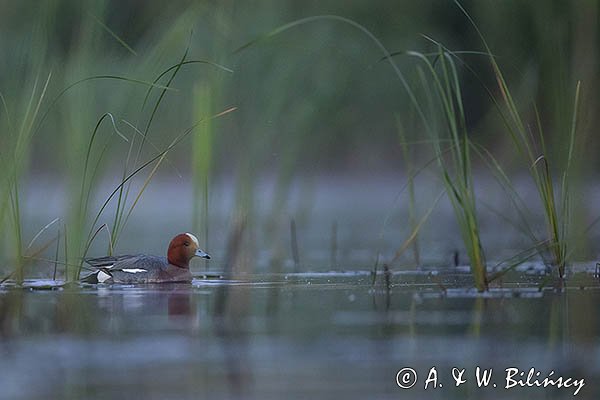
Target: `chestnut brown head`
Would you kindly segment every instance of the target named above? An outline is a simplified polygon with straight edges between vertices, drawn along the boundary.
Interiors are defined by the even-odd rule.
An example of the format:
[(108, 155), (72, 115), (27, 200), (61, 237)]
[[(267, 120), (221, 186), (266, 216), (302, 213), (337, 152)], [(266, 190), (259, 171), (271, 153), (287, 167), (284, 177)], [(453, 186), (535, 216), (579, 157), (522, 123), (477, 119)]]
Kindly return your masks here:
[(210, 259), (209, 255), (199, 248), (199, 244), (197, 239), (192, 233), (182, 233), (174, 237), (170, 242), (167, 254), (168, 263), (183, 268), (189, 268), (190, 259), (196, 256), (201, 258)]

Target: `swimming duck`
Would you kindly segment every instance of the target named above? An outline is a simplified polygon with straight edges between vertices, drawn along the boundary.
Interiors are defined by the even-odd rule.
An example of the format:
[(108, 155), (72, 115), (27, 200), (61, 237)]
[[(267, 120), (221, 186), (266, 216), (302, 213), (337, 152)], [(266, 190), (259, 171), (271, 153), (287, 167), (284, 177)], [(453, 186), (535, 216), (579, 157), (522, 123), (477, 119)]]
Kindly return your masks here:
[(81, 279), (82, 282), (91, 283), (153, 283), (176, 282), (191, 282), (192, 278), (189, 268), (189, 262), (194, 257), (210, 259), (209, 255), (199, 248), (199, 241), (192, 233), (182, 233), (174, 237), (169, 244), (166, 258), (162, 257), (145, 255), (131, 255), (113, 256), (85, 259), (86, 262), (97, 270)]

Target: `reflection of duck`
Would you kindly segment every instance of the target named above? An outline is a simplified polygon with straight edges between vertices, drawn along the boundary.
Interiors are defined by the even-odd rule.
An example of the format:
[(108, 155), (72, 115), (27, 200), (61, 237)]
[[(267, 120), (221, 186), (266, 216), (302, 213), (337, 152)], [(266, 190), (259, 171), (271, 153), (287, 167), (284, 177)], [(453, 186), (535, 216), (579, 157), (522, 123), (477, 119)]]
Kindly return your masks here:
[(193, 312), (191, 298), (191, 294), (188, 289), (187, 291), (175, 292), (169, 294), (168, 299), (168, 313), (169, 317), (191, 317)]
[(189, 261), (196, 256), (203, 258), (210, 259), (209, 255), (199, 248), (198, 238), (189, 233), (183, 233), (174, 237), (170, 242), (166, 258), (162, 257), (143, 255), (110, 256), (90, 259), (85, 259), (87, 263), (98, 269), (81, 280), (87, 283), (152, 283), (175, 282), (191, 282), (192, 276), (189, 270)]

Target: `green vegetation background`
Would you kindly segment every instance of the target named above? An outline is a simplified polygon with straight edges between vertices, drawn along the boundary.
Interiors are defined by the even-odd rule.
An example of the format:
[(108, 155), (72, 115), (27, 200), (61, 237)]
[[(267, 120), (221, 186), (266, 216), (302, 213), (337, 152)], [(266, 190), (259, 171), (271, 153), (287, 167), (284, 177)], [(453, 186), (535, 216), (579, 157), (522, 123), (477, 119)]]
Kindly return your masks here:
[[(252, 208), (249, 192), (256, 178), (267, 172), (276, 178), (279, 196), (283, 199), (294, 176), (363, 171), (406, 172), (405, 151), (398, 134), (398, 120), (403, 125), (403, 140), (410, 143), (428, 139), (402, 84), (369, 37), (351, 25), (333, 20), (320, 20), (301, 25), (240, 50), (242, 46), (291, 21), (315, 15), (336, 15), (351, 19), (370, 31), (392, 52), (415, 50), (425, 53), (439, 51), (423, 34), (440, 42), (453, 51), (485, 51), (477, 32), (451, 0), (387, 1), (270, 1), (248, 2), (229, 1), (197, 2), (51, 0), (47, 1), (0, 2), (0, 94), (0, 152), (2, 158), (0, 219), (9, 234), (4, 247), (20, 259), (30, 237), (22, 237), (18, 189), (32, 177), (53, 178), (65, 184), (75, 205), (64, 223), (67, 262), (79, 258), (86, 247), (85, 237), (99, 226), (88, 226), (96, 210), (88, 210), (86, 196), (93, 188), (93, 180), (104, 176), (119, 184), (125, 164), (131, 161), (130, 148), (121, 136), (138, 141), (144, 132), (148, 141), (128, 170), (152, 158), (197, 121), (235, 107), (235, 111), (204, 123), (192, 137), (169, 151), (167, 173), (193, 177), (197, 198), (207, 200), (210, 180), (224, 175), (236, 179), (240, 208)], [(504, 74), (527, 126), (537, 124), (533, 104), (538, 108), (549, 157), (559, 160), (568, 149), (573, 113), (573, 95), (577, 81), (582, 81), (581, 105), (577, 144), (577, 179), (594, 176), (600, 139), (594, 134), (598, 125), (599, 48), (600, 1), (479, 0), (462, 2), (480, 28)], [(462, 58), (477, 75), (459, 65), (458, 69), (469, 139), (491, 150), (509, 174), (526, 172), (527, 164), (512, 162), (516, 151), (484, 87), (499, 97), (498, 85), (488, 58), (480, 54), (462, 54)], [(168, 90), (155, 86), (145, 109), (141, 109), (150, 84), (158, 75), (180, 62), (185, 53), (186, 60), (202, 60), (220, 64), (182, 64)], [(414, 60), (399, 54), (394, 58), (412, 86), (421, 85)], [(432, 150), (415, 145), (411, 150), (413, 165), (420, 166), (432, 158)], [(114, 119), (97, 129), (99, 144), (89, 151), (96, 124), (106, 112)], [(201, 207), (194, 219), (198, 227), (210, 210)], [(119, 235), (119, 224), (112, 225), (114, 240)], [(483, 164), (474, 157), (473, 166), (476, 172)], [(90, 77), (105, 77), (75, 84)], [(550, 168), (565, 168), (557, 161)], [(157, 84), (167, 85), (168, 75)]]
[[(50, 0), (46, 1), (0, 2), (0, 88), (15, 119), (21, 114), (36, 77), (43, 80), (52, 72), (48, 98), (75, 81), (95, 75), (117, 75), (148, 81), (181, 58), (191, 34), (190, 58), (210, 60), (233, 69), (232, 75), (210, 67), (190, 66), (182, 70), (173, 85), (177, 90), (162, 103), (152, 137), (155, 146), (168, 145), (173, 135), (197, 120), (197, 90), (208, 90), (210, 106), (214, 111), (234, 104), (238, 109), (232, 117), (214, 123), (213, 159), (216, 173), (237, 171), (249, 164), (258, 170), (290, 168), (287, 153), (294, 152), (293, 165), (319, 170), (374, 165), (402, 166), (394, 114), (411, 113), (405, 93), (387, 63), (378, 62), (382, 54), (365, 36), (348, 25), (324, 20), (294, 29), (241, 53), (233, 53), (238, 47), (292, 20), (317, 14), (334, 14), (353, 19), (373, 32), (391, 51), (416, 50), (425, 52), (436, 49), (418, 34), (427, 34), (454, 50), (483, 50), (477, 35), (451, 0), (391, 1), (269, 1), (249, 2), (227, 1), (108, 1)], [(560, 135), (567, 121), (560, 121), (572, 102), (572, 92), (576, 79), (583, 82), (588, 131), (598, 125), (597, 98), (599, 67), (599, 1), (481, 0), (463, 2), (482, 30), (521, 103), (537, 102), (550, 136)], [(57, 104), (29, 146), (27, 167), (35, 172), (63, 175), (79, 162), (78, 146), (84, 147), (96, 121), (105, 111), (135, 124), (146, 87), (117, 81), (95, 81), (76, 86)], [(463, 70), (463, 91), (467, 119), (478, 139), (510, 157), (510, 144), (497, 121), (481, 84)], [(490, 86), (494, 85), (492, 72), (483, 56), (464, 56)], [(175, 150), (184, 170), (191, 155), (183, 146)], [(586, 150), (595, 155), (598, 145), (597, 135), (588, 135)], [(0, 114), (3, 141), (7, 140), (6, 115)], [(103, 28), (103, 24), (135, 51), (135, 55)], [(598, 164), (592, 156), (589, 164)]]

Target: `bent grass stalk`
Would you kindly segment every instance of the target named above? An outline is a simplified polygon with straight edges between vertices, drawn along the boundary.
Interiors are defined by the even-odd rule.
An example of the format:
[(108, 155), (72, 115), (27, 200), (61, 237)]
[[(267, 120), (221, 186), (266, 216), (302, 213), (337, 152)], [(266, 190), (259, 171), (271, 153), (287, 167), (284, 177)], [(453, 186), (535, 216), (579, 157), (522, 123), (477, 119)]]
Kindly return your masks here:
[[(549, 246), (552, 257), (552, 265), (558, 269), (559, 277), (564, 277), (567, 263), (568, 247), (568, 238), (570, 231), (572, 195), (569, 183), (574, 154), (575, 135), (577, 130), (580, 98), (580, 81), (576, 84), (570, 129), (568, 137), (568, 149), (565, 166), (561, 173), (560, 194), (557, 199), (554, 179), (551, 168), (539, 114), (536, 108), (537, 138), (530, 133), (525, 124), (501, 70), (485, 38), (472, 18), (458, 0), (454, 2), (469, 21), (476, 31), (488, 55), (501, 94), (502, 102), (498, 101), (495, 97), (491, 96), (498, 110), (516, 150), (527, 163), (543, 206), (547, 229), (550, 241)], [(540, 150), (536, 150), (535, 139), (539, 141)], [(556, 204), (560, 199), (560, 205)]]
[[(205, 121), (223, 116), (236, 110), (236, 107), (231, 107), (223, 111), (203, 119), (197, 122), (178, 136), (165, 148), (157, 154), (142, 164), (124, 178), (121, 182), (110, 194), (103, 203), (96, 215), (92, 223), (82, 254), (85, 257), (96, 235), (104, 227), (95, 228), (100, 218), (114, 197), (121, 192), (122, 188), (142, 171), (155, 162), (157, 163), (146, 181), (145, 187), (166, 155), (178, 144), (192, 133), (200, 125)], [(78, 266), (72, 279), (78, 279), (83, 265), (83, 258)]]
[[(21, 209), (20, 205), (22, 201), (19, 191), (19, 181), (21, 170), (30, 148), (30, 143), (33, 136), (40, 131), (47, 117), (67, 92), (85, 82), (97, 80), (116, 80), (165, 88), (160, 85), (116, 75), (98, 75), (79, 80), (67, 86), (55, 96), (41, 113), (41, 107), (46, 95), (52, 74), (48, 74), (46, 82), (40, 81), (38, 74), (33, 81), (33, 86), (28, 101), (23, 102), (23, 110), (20, 116), (18, 106), (15, 113), (19, 118), (13, 118), (4, 95), (0, 93), (4, 117), (9, 134), (0, 151), (0, 190), (3, 195), (0, 199), (0, 223), (10, 222), (12, 232), (8, 239), (14, 242), (14, 252), (16, 256), (16, 263), (15, 276), (20, 283), (24, 277), (24, 257), (31, 258), (40, 253), (38, 249), (31, 256), (31, 245), (48, 227), (42, 229), (32, 240), (28, 248), (23, 249)], [(67, 251), (67, 238), (76, 244), (72, 237), (80, 237), (77, 234), (80, 217), (86, 214), (87, 207), (91, 190), (91, 183), (98, 168), (93, 169), (93, 174), (90, 179), (89, 170), (90, 154), (92, 139), (90, 143), (86, 157), (85, 173), (81, 180), (81, 189), (77, 206), (73, 208), (74, 214), (78, 214), (69, 228), (67, 233), (67, 227), (62, 231), (65, 239), (64, 247)], [(34, 52), (35, 56), (34, 64), (44, 65), (45, 47), (41, 41), (35, 43), (39, 51)], [(74, 145), (71, 153), (67, 149), (67, 154), (78, 154), (82, 151)], [(4, 217), (8, 210), (11, 214), (11, 218), (6, 222)], [(65, 265), (69, 265), (69, 253), (65, 253)], [(79, 114), (81, 108), (79, 103), (74, 109), (79, 111), (73, 115)], [(105, 26), (109, 33), (118, 40), (120, 39)], [(69, 245), (69, 251), (73, 251), (73, 246)], [(96, 18), (96, 22), (102, 23)], [(71, 275), (67, 270), (67, 276)], [(105, 145), (103, 152), (107, 149)]]
[[(518, 224), (510, 220), (507, 221), (529, 237), (543, 260), (548, 265), (559, 265), (559, 275), (564, 276), (564, 267), (573, 250), (567, 251), (567, 237), (570, 227), (570, 193), (568, 177), (572, 159), (580, 96), (580, 84), (578, 83), (576, 90), (570, 135), (567, 168), (563, 174), (561, 193), (562, 214), (557, 213), (552, 175), (546, 157), (546, 148), (539, 115), (535, 108), (538, 137), (542, 147), (542, 155), (534, 161), (535, 138), (528, 131), (519, 137), (525, 141), (525, 146), (517, 148), (521, 156), (529, 162), (528, 168), (531, 172), (543, 205), (550, 239), (546, 240), (539, 239), (531, 226), (532, 214), (525, 202), (518, 193), (501, 165), (485, 147), (473, 143), (473, 149), (486, 164), (507, 194), (519, 217)], [(510, 117), (504, 114), (502, 104), (494, 95), (481, 78), (479, 74), (457, 56), (458, 52), (450, 51), (439, 42), (427, 36), (422, 35), (429, 41), (442, 48), (455, 59), (461, 62), (464, 67), (471, 72), (480, 83), (500, 113), (503, 120), (510, 130)], [(496, 58), (487, 52), (475, 54), (483, 54), (491, 58)], [(546, 253), (550, 251), (551, 259), (547, 260)], [(510, 95), (507, 87), (501, 91)], [(516, 108), (512, 114), (519, 116)], [(591, 228), (593, 222), (587, 229)], [(502, 218), (507, 219), (503, 214)]]
[[(470, 267), (478, 290), (483, 292), (488, 288), (487, 266), (481, 241), (472, 173), (471, 160), (471, 142), (468, 136), (459, 79), (452, 57), (439, 47), (439, 72), (425, 55), (415, 52), (409, 54), (420, 59), (426, 66), (433, 81), (431, 88), (423, 72), (419, 70), (422, 83), (429, 100), (432, 115), (436, 115), (440, 106), (451, 145), (448, 158), (444, 156), (440, 142), (446, 138), (441, 137), (437, 130), (432, 132), (432, 139), (435, 154), (448, 197), (453, 207), (470, 263)], [(438, 95), (434, 100), (432, 93)]]
[[(483, 35), (466, 10), (455, 0), (456, 4), (472, 24), (485, 47), (485, 52), (471, 52), (478, 55), (483, 54), (489, 58), (501, 95), (501, 100), (497, 99), (473, 69), (463, 63), (481, 83), (499, 112), (518, 153), (527, 163), (543, 206), (549, 240), (538, 240), (525, 215), (530, 214), (527, 207), (514, 188), (500, 165), (489, 152), (480, 146), (469, 143), (488, 165), (509, 196), (522, 220), (523, 231), (530, 236), (540, 255), (545, 259), (544, 250), (550, 250), (551, 259), (548, 263), (557, 267), (560, 278), (564, 276), (568, 258), (571, 253), (568, 249), (571, 222), (572, 194), (570, 188), (570, 177), (574, 156), (575, 135), (577, 130), (580, 98), (580, 82), (576, 84), (568, 141), (568, 148), (565, 166), (561, 173), (560, 191), (557, 196), (556, 184), (551, 169), (539, 112), (535, 109), (537, 135), (532, 134), (526, 127), (519, 110), (512, 96), (502, 72)], [(449, 51), (438, 42), (424, 35), (427, 40), (435, 44), (451, 57), (459, 60), (458, 53)], [(414, 52), (396, 52), (391, 55), (402, 54), (414, 55)], [(536, 139), (539, 143), (540, 149), (536, 148)], [(419, 55), (423, 58), (427, 56), (424, 53)]]
[[(87, 240), (73, 240), (73, 236), (83, 232), (89, 210), (89, 204), (97, 173), (115, 134), (127, 142), (129, 140), (118, 130), (113, 114), (107, 113), (100, 117), (88, 142), (83, 165), (78, 201), (73, 220), (63, 228), (65, 259), (65, 279), (70, 280), (77, 280), (83, 267), (83, 259), (99, 231), (109, 229), (105, 224), (94, 233), (95, 226), (101, 213), (107, 207), (105, 203), (93, 223)], [(33, 135), (41, 129), (43, 122), (60, 99), (71, 89), (85, 82), (105, 79), (122, 81), (147, 85), (149, 90), (144, 101), (144, 106), (147, 101), (150, 91), (154, 88), (162, 89), (162, 93), (153, 110), (146, 129), (149, 128), (165, 92), (175, 90), (168, 86), (157, 84), (161, 77), (181, 65), (198, 64), (213, 65), (220, 69), (231, 72), (228, 68), (212, 62), (200, 60), (184, 61), (163, 71), (153, 83), (114, 75), (100, 75), (79, 80), (67, 86), (51, 101), (43, 114), (39, 117), (41, 104), (46, 92), (50, 79), (49, 74), (38, 100), (34, 102), (38, 84), (36, 80), (14, 147), (14, 156), (17, 161)], [(0, 161), (9, 168), (3, 168), (2, 182), (10, 188), (9, 195), (2, 200), (0, 218), (4, 213), (6, 203), (12, 212), (12, 224), (15, 231), (13, 236), (16, 240), (17, 262), (16, 275), (17, 281), (22, 281), (23, 277), (21, 227), (19, 203), (17, 180), (18, 162), (8, 162), (0, 153)], [(152, 162), (157, 161), (129, 209), (125, 211), (124, 204), (117, 212), (118, 224), (111, 234), (109, 240), (109, 252), (111, 252), (120, 232), (154, 174), (172, 147), (193, 131), (200, 121), (185, 132), (154, 157), (130, 174), (125, 170), (126, 174), (118, 188), (121, 194), (125, 183), (129, 181)], [(109, 120), (113, 129), (111, 134), (101, 146), (96, 155), (95, 147), (98, 140), (98, 132), (104, 120)], [(208, 120), (225, 114), (234, 110), (234, 107), (208, 118)], [(8, 107), (3, 95), (1, 99), (9, 121)], [(112, 199), (116, 192), (112, 192), (108, 200)], [(41, 231), (32, 241), (36, 240)]]
[[(424, 126), (425, 126), (427, 131), (432, 131), (420, 105), (406, 78), (391, 57), (390, 53), (382, 43), (372, 32), (362, 25), (350, 19), (335, 15), (318, 15), (296, 20), (281, 26), (239, 47), (234, 53), (240, 52), (258, 43), (274, 37), (292, 28), (311, 23), (322, 21), (337, 21), (351, 26), (367, 36), (383, 54), (383, 58), (388, 61), (409, 97), (410, 101)], [(413, 243), (417, 249), (416, 241), (417, 235), (422, 223), (413, 226), (412, 232), (406, 243)], [(379, 257), (379, 251), (377, 251), (377, 258), (372, 273), (374, 282), (377, 273), (377, 268)], [(387, 223), (388, 217), (386, 217), (384, 223), (384, 228)], [(410, 173), (411, 184), (412, 186), (412, 173)], [(383, 237), (383, 228), (381, 235)], [(426, 216), (428, 217), (430, 210)]]
[[(111, 114), (104, 114), (98, 121), (88, 144), (81, 181), (80, 195), (78, 210), (69, 231), (82, 233), (75, 236), (82, 239), (72, 240), (67, 257), (73, 254), (74, 260), (65, 259), (66, 269), (65, 274), (67, 280), (77, 280), (83, 267), (83, 260), (99, 231), (103, 229), (108, 230), (108, 225), (104, 225), (94, 232), (99, 217), (116, 193), (112, 193), (97, 215), (92, 224), (86, 241), (83, 232), (88, 216), (89, 201), (96, 175), (99, 170), (103, 157), (111, 143), (112, 137), (115, 133), (126, 141), (130, 141), (128, 154), (124, 163), (122, 184), (118, 186), (118, 201), (108, 242), (108, 250), (110, 255), (129, 218), (168, 152), (181, 139), (177, 137), (165, 151), (156, 150), (159, 155), (151, 159), (150, 163), (144, 163), (141, 168), (137, 168), (138, 161), (141, 155), (143, 147), (146, 142), (152, 144), (147, 137), (151, 125), (157, 113), (159, 107), (167, 91), (176, 91), (170, 86), (181, 67), (185, 65), (202, 64), (214, 66), (224, 71), (233, 72), (228, 68), (210, 61), (198, 60), (186, 60), (189, 48), (189, 44), (179, 63), (168, 68), (157, 76), (153, 82), (108, 75), (95, 76), (77, 81), (61, 91), (51, 104), (44, 117), (58, 100), (71, 88), (86, 81), (100, 79), (112, 79), (144, 84), (148, 86), (140, 111), (141, 116), (148, 101), (152, 90), (156, 88), (161, 90), (160, 94), (152, 109), (142, 133), (133, 125), (134, 134), (130, 140), (120, 133)], [(92, 167), (92, 152), (99, 127), (106, 118), (110, 118), (114, 132), (106, 141), (99, 151), (95, 164)], [(132, 178), (154, 161), (157, 161), (131, 203), (127, 202)], [(135, 137), (138, 133), (143, 137), (139, 143), (133, 164), (131, 160), (134, 151)], [(171, 71), (172, 73), (166, 85), (159, 84), (160, 79)], [(135, 169), (132, 174), (129, 168), (132, 163)], [(76, 268), (67, 268), (73, 264)]]
[[(482, 291), (487, 289), (486, 263), (480, 238), (471, 168), (470, 153), (471, 144), (466, 131), (460, 87), (455, 67), (451, 59), (440, 49), (442, 72), (438, 73), (426, 56), (416, 53), (411, 53), (425, 61), (435, 81), (435, 92), (439, 97), (452, 142), (451, 153), (452, 162), (450, 164), (444, 160), (440, 143), (444, 140), (432, 128), (421, 106), (407, 80), (393, 60), (389, 51), (373, 33), (357, 22), (346, 18), (334, 15), (319, 15), (296, 20), (282, 26), (238, 48), (236, 52), (241, 51), (256, 43), (278, 35), (294, 27), (322, 20), (338, 21), (352, 26), (368, 36), (382, 52), (385, 60), (390, 64), (405, 90), (425, 129), (433, 139), (436, 156), (447, 192), (454, 209), (471, 264), (471, 268), (478, 290)], [(377, 261), (373, 271), (375, 276), (377, 268)], [(451, 177), (454, 169), (456, 176)]]
[[(152, 109), (150, 116), (146, 124), (144, 131), (140, 131), (134, 126), (134, 130), (142, 136), (142, 140), (138, 148), (134, 158), (133, 165), (137, 164), (141, 155), (144, 145), (148, 140), (148, 134), (159, 107), (165, 95), (168, 90), (174, 90), (170, 86), (177, 74), (183, 66), (198, 64), (209, 65), (226, 72), (233, 73), (231, 69), (216, 63), (204, 60), (186, 60), (189, 49), (189, 44), (180, 61), (176, 64), (169, 67), (160, 73), (154, 80), (147, 90), (141, 107), (140, 114), (143, 112), (148, 102), (153, 89), (158, 88), (162, 90)], [(120, 189), (118, 199), (113, 225), (111, 232), (112, 242), (116, 243), (132, 212), (134, 207), (129, 207), (129, 211), (124, 211), (127, 205), (127, 201), (132, 186), (129, 184)], [(132, 140), (124, 167), (122, 179), (125, 179), (129, 170), (134, 141)], [(166, 85), (158, 85), (159, 81), (170, 72), (173, 72)], [(138, 200), (145, 189), (145, 187), (137, 194), (135, 203)], [(211, 115), (209, 113), (204, 115)]]
[[(69, 85), (61, 91), (51, 100), (42, 114), (41, 107), (47, 93), (52, 74), (49, 74), (42, 88), (38, 90), (39, 80), (35, 80), (30, 98), (25, 109), (20, 126), (16, 131), (15, 140), (8, 145), (9, 150), (5, 153), (0, 151), (0, 163), (2, 167), (2, 184), (6, 190), (2, 191), (7, 195), (0, 200), (0, 221), (2, 221), (8, 205), (11, 212), (12, 237), (15, 242), (14, 248), (16, 264), (15, 275), (17, 282), (22, 282), (24, 275), (23, 250), (22, 245), (23, 241), (21, 231), (22, 223), (20, 213), (20, 204), (21, 200), (18, 191), (18, 184), (21, 166), (28, 150), (30, 141), (40, 129), (51, 111), (69, 90), (85, 82), (97, 80), (112, 80), (125, 81), (140, 84), (154, 85), (149, 82), (113, 75), (105, 75), (89, 77), (75, 82)], [(15, 130), (5, 97), (0, 95), (6, 116), (9, 132), (15, 132)], [(65, 265), (69, 264), (66, 258)], [(85, 196), (89, 199), (89, 193)], [(9, 153), (11, 159), (7, 158)], [(67, 238), (65, 229), (64, 234)]]
[(1, 98), (7, 122), (7, 128), (10, 133), (7, 137), (16, 139), (5, 142), (6, 153), (0, 152), (0, 167), (2, 171), (0, 177), (4, 198), (0, 199), (0, 222), (3, 222), (7, 207), (11, 214), (10, 224), (12, 229), (14, 244), (15, 266), (14, 275), (18, 284), (23, 283), (25, 272), (21, 214), (20, 203), (20, 180), (21, 170), (29, 148), (29, 144), (35, 133), (34, 125), (39, 118), (41, 106), (45, 98), (52, 75), (48, 74), (47, 80), (39, 90), (39, 75), (34, 81), (30, 96), (24, 111), (20, 125), (18, 129), (13, 125), (8, 106), (2, 94)]

